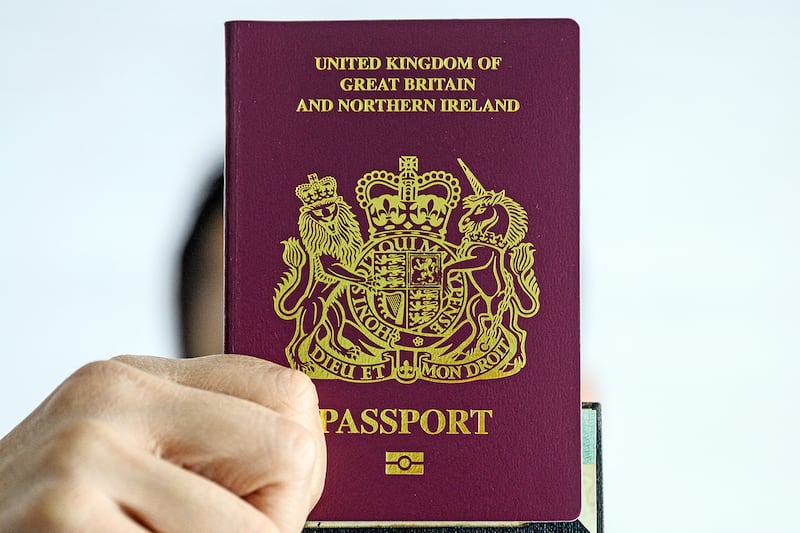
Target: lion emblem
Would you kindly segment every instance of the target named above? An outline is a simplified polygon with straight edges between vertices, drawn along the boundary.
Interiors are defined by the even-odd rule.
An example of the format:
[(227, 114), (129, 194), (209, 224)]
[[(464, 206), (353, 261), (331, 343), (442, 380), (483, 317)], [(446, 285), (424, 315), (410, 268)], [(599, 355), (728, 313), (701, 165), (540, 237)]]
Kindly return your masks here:
[(367, 279), (352, 270), (357, 262), (363, 241), (357, 221), (350, 207), (336, 191), (336, 181), (331, 175), (319, 180), (316, 174), (310, 174), (309, 183), (296, 187), (296, 195), (303, 202), (298, 219), (300, 242), (294, 237), (281, 242), (284, 246), (283, 259), (289, 269), (284, 275), (276, 290), (274, 305), (277, 314), (283, 318), (295, 320), (295, 336), (286, 348), (286, 353), (292, 368), (305, 369), (310, 363), (302, 356), (308, 352), (308, 346), (316, 336), (322, 336), (334, 343), (340, 323), (336, 300), (343, 287), (343, 282), (364, 283)]

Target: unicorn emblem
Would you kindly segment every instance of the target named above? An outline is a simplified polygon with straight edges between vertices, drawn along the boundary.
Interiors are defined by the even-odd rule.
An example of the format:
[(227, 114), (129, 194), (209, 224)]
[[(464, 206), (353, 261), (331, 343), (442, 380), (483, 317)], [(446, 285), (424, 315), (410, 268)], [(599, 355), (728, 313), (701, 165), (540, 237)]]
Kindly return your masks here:
[(523, 241), (528, 229), (528, 217), (521, 205), (507, 196), (504, 190), (498, 192), (485, 189), (467, 165), (459, 157), (458, 161), (474, 192), (463, 199), (463, 206), (466, 211), (459, 220), (458, 228), (462, 235), (462, 240), (454, 261), (443, 267), (444, 280), (456, 272), (465, 273), (473, 293), (467, 304), (467, 319), (461, 329), (451, 339), (472, 343), (466, 350), (458, 350), (453, 357), (457, 360), (465, 358), (480, 345), (489, 342), (505, 331), (511, 332), (518, 347), (518, 353), (509, 363), (508, 371), (519, 370), (526, 362), (525, 344), (526, 332), (519, 325), (519, 318), (531, 318), (538, 312), (540, 291), (533, 268), (535, 250), (532, 244)]

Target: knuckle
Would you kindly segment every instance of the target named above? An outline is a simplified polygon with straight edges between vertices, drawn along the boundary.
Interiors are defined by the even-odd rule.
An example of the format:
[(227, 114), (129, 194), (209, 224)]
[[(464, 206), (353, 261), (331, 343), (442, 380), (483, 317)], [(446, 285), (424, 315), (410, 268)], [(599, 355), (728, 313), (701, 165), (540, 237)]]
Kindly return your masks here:
[(44, 452), (43, 460), (46, 469), (55, 475), (57, 479), (68, 480), (78, 479), (82, 471), (87, 465), (96, 460), (101, 452), (108, 447), (110, 440), (110, 428), (100, 420), (89, 418), (81, 418), (65, 424), (55, 432)]
[(318, 398), (316, 388), (312, 380), (305, 374), (299, 371), (291, 369), (286, 369), (282, 374), (283, 386), (287, 401), (298, 410), (316, 409), (318, 406)]
[(318, 398), (316, 388), (312, 380), (302, 372), (266, 361), (259, 360), (251, 369), (256, 371), (250, 373), (249, 388), (253, 395), (253, 400), (260, 404), (277, 410), (284, 413), (301, 413), (307, 411), (316, 411), (318, 407)]
[(76, 379), (93, 380), (91, 381), (100, 380), (104, 381), (111, 380), (120, 381), (129, 379), (133, 374), (133, 368), (117, 359), (111, 359), (91, 362), (85, 365), (76, 371), (71, 377)]
[(122, 397), (131, 390), (130, 386), (136, 381), (135, 369), (118, 361), (108, 360), (88, 363), (76, 371), (58, 387), (47, 403), (47, 407), (51, 414), (63, 415), (69, 413), (87, 414), (96, 412), (114, 399)]
[(278, 464), (282, 464), (288, 469), (295, 473), (295, 477), (308, 477), (316, 462), (317, 446), (314, 436), (300, 424), (288, 420), (283, 422), (279, 428), (278, 436), (280, 440)]
[(87, 503), (87, 492), (82, 484), (71, 481), (58, 480), (46, 484), (37, 491), (37, 495), (29, 504), (23, 520), (26, 529), (37, 531), (80, 531), (85, 523), (85, 507)]

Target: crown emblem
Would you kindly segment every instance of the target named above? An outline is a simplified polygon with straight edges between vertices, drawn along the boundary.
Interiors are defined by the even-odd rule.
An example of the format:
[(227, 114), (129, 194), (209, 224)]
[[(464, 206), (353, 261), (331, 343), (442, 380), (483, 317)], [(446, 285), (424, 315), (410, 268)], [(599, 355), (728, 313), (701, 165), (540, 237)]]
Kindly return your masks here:
[(356, 198), (367, 216), (370, 236), (382, 233), (404, 231), (437, 234), (444, 239), (450, 214), (458, 206), (461, 189), (458, 181), (451, 173), (444, 171), (429, 171), (419, 175), (418, 170), (418, 158), (414, 156), (401, 156), (399, 160), (399, 173), (395, 174), (387, 170), (374, 170), (365, 174), (358, 181), (356, 189)]
[(312, 173), (307, 176), (310, 183), (301, 184), (295, 188), (295, 195), (307, 206), (317, 206), (332, 202), (337, 196), (337, 184), (334, 178), (329, 176), (320, 179), (316, 173)]

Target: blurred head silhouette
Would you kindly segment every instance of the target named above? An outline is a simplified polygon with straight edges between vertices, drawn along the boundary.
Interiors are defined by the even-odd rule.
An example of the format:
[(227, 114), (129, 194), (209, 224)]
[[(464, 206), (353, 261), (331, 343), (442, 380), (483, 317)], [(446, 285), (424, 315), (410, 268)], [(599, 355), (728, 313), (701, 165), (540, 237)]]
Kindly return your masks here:
[(221, 171), (209, 182), (195, 213), (193, 222), (188, 233), (180, 256), (177, 301), (182, 355), (187, 358), (223, 352), (223, 266), (224, 262), (223, 229), (223, 206), (224, 182)]

